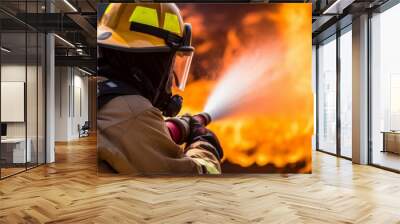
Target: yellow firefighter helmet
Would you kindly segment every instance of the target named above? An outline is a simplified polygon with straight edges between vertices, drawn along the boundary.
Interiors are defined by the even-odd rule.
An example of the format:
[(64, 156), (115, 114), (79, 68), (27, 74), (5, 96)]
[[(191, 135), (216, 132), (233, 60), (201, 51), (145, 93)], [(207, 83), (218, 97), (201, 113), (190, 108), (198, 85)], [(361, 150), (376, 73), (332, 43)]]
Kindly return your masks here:
[(173, 69), (175, 84), (183, 91), (188, 77), (188, 73), (193, 55), (194, 49), (191, 45), (191, 28), (190, 24), (184, 24), (179, 10), (175, 4), (171, 3), (110, 3), (107, 7), (98, 24), (97, 31), (97, 42), (99, 47), (109, 48), (122, 51), (131, 52), (166, 52), (173, 51), (175, 54)]

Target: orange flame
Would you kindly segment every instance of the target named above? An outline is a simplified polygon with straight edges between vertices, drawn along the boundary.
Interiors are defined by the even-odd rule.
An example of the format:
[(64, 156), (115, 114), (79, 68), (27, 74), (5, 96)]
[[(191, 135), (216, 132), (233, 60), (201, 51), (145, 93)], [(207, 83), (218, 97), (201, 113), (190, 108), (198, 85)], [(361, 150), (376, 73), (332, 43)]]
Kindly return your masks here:
[[(224, 11), (224, 5), (220, 6), (219, 13), (223, 13), (225, 20), (234, 20), (229, 26), (225, 27), (225, 31), (217, 28), (225, 24), (207, 23), (206, 19), (212, 19), (212, 13), (200, 10), (206, 6), (190, 5), (181, 5), (185, 21), (192, 24), (196, 51), (191, 75), (195, 77), (189, 83), (182, 95), (185, 101), (182, 113), (189, 113), (194, 114), (203, 111), (207, 100), (222, 77), (240, 57), (258, 49), (266, 49), (258, 60), (272, 60), (273, 64), (261, 77), (248, 93), (249, 99), (227, 117), (217, 120), (210, 124), (209, 128), (216, 133), (224, 149), (224, 163), (228, 162), (243, 167), (273, 165), (279, 169), (301, 163), (301, 167), (292, 172), (311, 173), (311, 139), (313, 132), (313, 98), (311, 86), (311, 4), (271, 4), (267, 5), (237, 5), (233, 8), (246, 7), (241, 16), (235, 16), (236, 10)], [(271, 81), (265, 82), (273, 76), (277, 76)], [(208, 74), (193, 74), (200, 71)]]

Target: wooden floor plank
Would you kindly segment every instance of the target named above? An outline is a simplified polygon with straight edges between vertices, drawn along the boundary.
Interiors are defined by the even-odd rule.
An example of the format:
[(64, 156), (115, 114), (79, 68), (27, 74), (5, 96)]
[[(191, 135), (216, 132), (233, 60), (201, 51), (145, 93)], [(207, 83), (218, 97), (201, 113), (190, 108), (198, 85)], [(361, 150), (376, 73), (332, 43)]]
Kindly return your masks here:
[(368, 166), (355, 165), (348, 161), (318, 152), (313, 153), (313, 175), (230, 175), (222, 178), (170, 177), (157, 178), (112, 176), (96, 176), (96, 138), (90, 137), (66, 144), (57, 144), (56, 153), (56, 163), (40, 167), (0, 181), (0, 223), (211, 223), (400, 223), (400, 175)]

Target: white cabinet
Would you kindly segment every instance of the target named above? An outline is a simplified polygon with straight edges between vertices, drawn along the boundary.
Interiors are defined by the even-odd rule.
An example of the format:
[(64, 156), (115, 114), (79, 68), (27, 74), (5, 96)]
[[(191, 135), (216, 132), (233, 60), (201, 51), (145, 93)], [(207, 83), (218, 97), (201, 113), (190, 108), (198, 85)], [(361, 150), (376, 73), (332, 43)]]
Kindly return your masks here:
[[(31, 162), (32, 152), (31, 154), (32, 143), (31, 139), (28, 138), (25, 143), (25, 138), (9, 138), (5, 139), (2, 139), (1, 142), (2, 152), (8, 152), (6, 157), (9, 157), (7, 158), (2, 158), (6, 160), (6, 163), (13, 163), (18, 164), (20, 163)], [(27, 147), (24, 146), (27, 144)], [(26, 147), (26, 152), (25, 150)], [(12, 161), (11, 159), (12, 156)]]

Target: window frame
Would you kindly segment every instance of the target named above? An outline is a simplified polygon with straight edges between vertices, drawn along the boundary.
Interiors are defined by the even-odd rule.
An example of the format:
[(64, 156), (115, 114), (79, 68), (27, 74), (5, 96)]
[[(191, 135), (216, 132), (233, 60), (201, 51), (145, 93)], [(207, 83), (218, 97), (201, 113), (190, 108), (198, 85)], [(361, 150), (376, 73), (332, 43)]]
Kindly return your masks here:
[[(352, 23), (350, 23), (343, 27), (344, 28), (338, 29), (335, 33), (320, 41), (316, 45), (316, 69), (315, 67), (316, 75), (315, 79), (316, 93), (316, 139), (316, 151), (322, 152), (331, 155), (348, 160), (352, 161), (352, 158), (342, 155), (341, 144), (341, 129), (340, 106), (341, 101), (340, 92), (341, 94), (340, 86), (341, 82), (340, 51), (340, 37), (348, 32), (352, 32)], [(331, 41), (336, 41), (336, 62), (335, 60), (336, 66), (336, 152), (334, 153), (328, 151), (320, 148), (319, 137), (319, 117), (320, 119), (319, 112), (320, 101), (319, 96), (319, 81), (320, 77), (319, 70), (319, 52), (318, 50), (321, 44), (329, 42)]]

